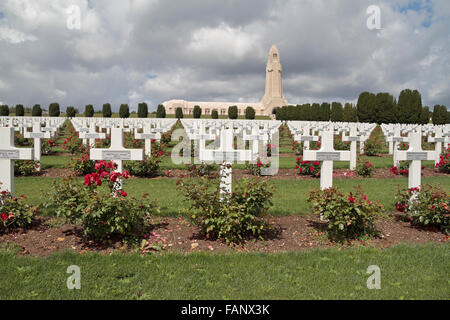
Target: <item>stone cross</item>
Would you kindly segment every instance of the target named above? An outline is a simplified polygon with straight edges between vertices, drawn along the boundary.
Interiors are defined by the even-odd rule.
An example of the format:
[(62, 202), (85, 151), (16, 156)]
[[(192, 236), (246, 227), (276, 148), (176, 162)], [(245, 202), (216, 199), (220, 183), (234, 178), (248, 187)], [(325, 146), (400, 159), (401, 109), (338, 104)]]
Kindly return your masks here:
[(408, 137), (409, 145), (409, 149), (405, 151), (394, 150), (395, 153), (397, 153), (397, 159), (400, 161), (409, 161), (408, 182), (408, 188), (419, 188), (421, 184), (421, 162), (427, 160), (435, 160), (435, 155), (436, 151), (423, 151), (421, 145), (421, 132), (410, 132)]
[(388, 142), (392, 142), (394, 143), (393, 150), (393, 165), (397, 167), (399, 166), (399, 161), (397, 157), (398, 153), (397, 153), (399, 145), (402, 142), (406, 142), (408, 139), (406, 137), (402, 137), (401, 134), (400, 128), (399, 126), (395, 126), (393, 135), (389, 136), (387, 139)]
[(435, 129), (435, 133), (434, 137), (430, 136), (428, 136), (428, 142), (434, 142), (435, 144), (435, 153), (436, 151), (435, 166), (439, 163), (440, 159), (440, 155), (442, 152), (442, 143), (446, 142), (445, 141), (445, 137), (443, 135), (442, 128), (438, 127)]
[(317, 161), (322, 162), (320, 176), (320, 188), (324, 190), (332, 187), (333, 179), (333, 161), (350, 161), (350, 151), (343, 151), (334, 149), (334, 138), (333, 131), (328, 130), (321, 132), (321, 148), (318, 150), (303, 150), (303, 160), (310, 161)]
[(124, 148), (123, 143), (123, 128), (111, 128), (111, 144), (110, 148), (102, 149), (94, 148), (90, 150), (90, 160), (105, 160), (113, 161), (118, 164), (117, 172), (123, 172), (123, 160), (134, 160), (143, 161), (143, 149), (128, 149)]
[(252, 154), (251, 150), (235, 150), (233, 144), (234, 141), (233, 128), (223, 128), (220, 133), (220, 139), (219, 148), (214, 150), (208, 149), (203, 150), (199, 155), (201, 161), (213, 161), (220, 164), (220, 190), (221, 194), (231, 194), (232, 188), (232, 162), (235, 161), (241, 162), (252, 161)]
[(357, 159), (357, 143), (358, 141), (362, 141), (363, 137), (359, 136), (358, 135), (357, 129), (355, 125), (351, 125), (349, 135), (343, 135), (342, 140), (343, 141), (350, 141), (350, 167), (349, 167), (352, 171), (356, 169)]
[(12, 195), (14, 192), (14, 160), (34, 160), (33, 148), (18, 148), (14, 147), (14, 127), (2, 127), (0, 130), (0, 182), (3, 184), (0, 184), (0, 190), (5, 191), (9, 191)]
[(100, 133), (96, 132), (96, 126), (95, 124), (91, 122), (89, 127), (89, 131), (87, 132), (79, 132), (79, 138), (84, 140), (85, 142), (88, 138), (89, 140), (89, 145), (91, 148), (95, 147), (95, 140), (98, 139), (104, 139), (106, 138), (106, 134), (104, 133)]
[[(161, 133), (157, 132), (158, 133), (152, 133), (151, 123), (146, 123), (148, 124), (145, 124), (143, 129), (143, 133), (139, 133), (135, 130), (135, 138), (138, 139), (144, 139), (145, 141), (145, 154), (150, 157), (151, 157), (151, 141), (154, 140), (160, 141), (161, 137)], [(154, 128), (153, 131), (155, 130)]]
[(34, 140), (34, 160), (39, 162), (38, 163), (36, 168), (37, 172), (41, 170), (41, 163), (40, 165), (41, 157), (41, 139), (48, 139), (51, 137), (51, 133), (47, 131), (48, 132), (41, 132), (41, 127), (40, 122), (36, 122), (38, 123), (34, 123), (32, 128), (32, 132), (29, 132), (25, 131), (24, 133), (24, 137), (27, 138), (33, 138)]

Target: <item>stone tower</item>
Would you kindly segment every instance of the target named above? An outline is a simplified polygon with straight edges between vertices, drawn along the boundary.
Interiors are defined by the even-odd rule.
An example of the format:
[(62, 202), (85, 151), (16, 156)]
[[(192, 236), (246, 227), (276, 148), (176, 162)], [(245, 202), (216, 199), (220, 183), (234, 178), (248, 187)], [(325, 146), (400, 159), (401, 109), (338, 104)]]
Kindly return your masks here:
[(277, 48), (274, 44), (270, 50), (267, 63), (266, 70), (266, 78), (265, 93), (263, 98), (261, 102), (263, 105), (265, 110), (265, 114), (270, 115), (274, 108), (289, 105), (283, 94), (282, 79), (282, 67), (280, 61), (280, 56)]

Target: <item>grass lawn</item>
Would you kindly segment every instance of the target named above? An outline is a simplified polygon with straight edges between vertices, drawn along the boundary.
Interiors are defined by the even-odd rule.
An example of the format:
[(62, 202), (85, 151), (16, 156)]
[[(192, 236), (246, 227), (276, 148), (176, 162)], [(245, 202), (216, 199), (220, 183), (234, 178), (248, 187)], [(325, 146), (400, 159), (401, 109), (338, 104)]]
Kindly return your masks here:
[[(448, 272), (449, 244), (412, 246), (402, 245), (388, 249), (358, 248), (340, 250), (334, 249), (318, 250), (290, 253), (266, 254), (232, 253), (227, 254), (197, 253), (184, 255), (171, 253), (146, 255), (116, 253), (112, 255), (64, 253), (54, 254), (45, 258), (33, 258), (14, 255), (13, 250), (0, 252), (0, 299), (276, 299), (448, 299), (449, 287)], [(69, 275), (65, 272), (70, 265), (79, 265), (81, 276), (81, 290), (67, 290), (66, 282)], [(369, 275), (365, 273), (369, 265), (376, 265), (380, 267), (381, 290), (369, 290), (366, 285)]]
[[(297, 214), (302, 215), (310, 213), (309, 205), (306, 201), (309, 195), (309, 191), (315, 188), (319, 188), (319, 179), (314, 179), (310, 180), (271, 180), (270, 182), (274, 187), (274, 195), (273, 199), (274, 205), (268, 212), (273, 215), (278, 215)], [(176, 183), (177, 179), (149, 179), (138, 178), (125, 181), (125, 190), (132, 196), (139, 197), (144, 193), (149, 193), (152, 198), (156, 198), (161, 208), (161, 214), (164, 216), (170, 216), (177, 215), (183, 206), (183, 199), (178, 194), (176, 188)], [(407, 177), (399, 179), (334, 179), (334, 185), (348, 192), (352, 190), (356, 185), (361, 185), (367, 194), (370, 200), (379, 200), (383, 205), (393, 209), (393, 201), (399, 185), (403, 187), (407, 187)], [(17, 195), (26, 194), (28, 198), (29, 203), (36, 205), (46, 200), (45, 193), (51, 186), (53, 178), (33, 177), (23, 177), (15, 179), (15, 189)], [(450, 190), (450, 179), (444, 176), (442, 177), (435, 177), (423, 178), (423, 184), (440, 184), (444, 190)]]

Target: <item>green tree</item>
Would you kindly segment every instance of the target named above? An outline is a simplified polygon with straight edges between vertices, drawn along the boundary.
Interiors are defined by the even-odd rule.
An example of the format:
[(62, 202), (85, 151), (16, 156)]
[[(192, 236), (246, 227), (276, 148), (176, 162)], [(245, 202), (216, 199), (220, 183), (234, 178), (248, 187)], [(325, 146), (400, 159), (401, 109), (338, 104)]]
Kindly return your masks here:
[(15, 111), (15, 116), (24, 116), (25, 112), (24, 108), (22, 104), (18, 104), (17, 106), (16, 104)]
[(129, 118), (130, 114), (129, 108), (128, 104), (121, 104), (119, 110), (119, 114), (120, 118)]
[(343, 108), (341, 103), (337, 102), (332, 102), (331, 106), (330, 119), (333, 122), (342, 122), (343, 120)]
[(0, 108), (0, 116), (9, 116), (9, 107), (6, 105), (1, 105)]
[(93, 117), (94, 115), (94, 109), (93, 105), (89, 104), (85, 106), (84, 116), (87, 117)]
[(148, 107), (147, 103), (143, 102), (138, 104), (138, 111), (137, 113), (139, 118), (147, 118), (148, 116)]
[(177, 107), (176, 109), (175, 116), (178, 120), (179, 119), (183, 118), (183, 111), (181, 107)]
[(249, 107), (245, 108), (245, 119), (252, 120), (256, 119), (255, 118), (255, 109), (251, 108), (253, 107), (247, 106)]
[(238, 117), (238, 107), (236, 106), (230, 106), (228, 109), (228, 115), (229, 119), (237, 119)]
[(329, 103), (324, 102), (324, 103), (321, 104), (319, 110), (319, 117), (318, 121), (328, 121), (330, 120), (331, 108)]
[(60, 108), (58, 103), (54, 102), (49, 105), (49, 116), (52, 117), (59, 117), (60, 115)]
[(35, 104), (32, 109), (32, 116), (34, 116), (38, 117), (42, 116), (42, 110), (39, 104)]
[(345, 103), (343, 110), (343, 121), (346, 122), (357, 122), (357, 111), (355, 107), (353, 107), (351, 103)]
[(159, 104), (157, 108), (156, 114), (156, 118), (166, 118), (166, 111), (164, 106), (165, 105)]
[(211, 118), (214, 119), (218, 119), (219, 115), (218, 116), (218, 111), (215, 109), (213, 109), (211, 113)]
[(434, 125), (439, 125), (446, 124), (447, 120), (447, 114), (448, 112), (446, 106), (440, 105), (435, 105), (433, 109), (432, 117), (432, 121)]
[(375, 111), (371, 120), (371, 122), (375, 122), (379, 124), (384, 123), (395, 123), (394, 104), (394, 99), (392, 95), (388, 93), (377, 93), (375, 100)]
[(423, 107), (421, 113), (419, 121), (419, 124), (425, 125), (429, 123), (430, 121), (430, 116), (431, 114), (428, 106), (424, 106), (426, 107)]
[(362, 92), (364, 93), (361, 93), (358, 99), (357, 106), (357, 114), (359, 122), (373, 122), (375, 117), (374, 115), (375, 109), (376, 100), (376, 96), (372, 93), (366, 92)]
[(66, 109), (66, 116), (70, 118), (76, 117), (77, 111), (76, 113), (76, 109), (72, 106), (68, 106)]
[(320, 121), (320, 104), (316, 103), (313, 103), (311, 107), (310, 114), (310, 121)]
[(193, 111), (193, 117), (197, 119), (199, 119), (201, 117), (202, 111), (201, 107), (197, 105), (195, 105)]
[(104, 105), (103, 103), (102, 109), (102, 113), (103, 117), (108, 118), (110, 118), (112, 115), (112, 111), (110, 103), (105, 103)]
[(398, 116), (399, 118), (397, 119), (399, 123), (404, 123), (413, 124), (419, 122), (420, 116), (422, 109), (422, 102), (420, 93), (417, 90), (403, 89), (400, 94), (397, 105)]

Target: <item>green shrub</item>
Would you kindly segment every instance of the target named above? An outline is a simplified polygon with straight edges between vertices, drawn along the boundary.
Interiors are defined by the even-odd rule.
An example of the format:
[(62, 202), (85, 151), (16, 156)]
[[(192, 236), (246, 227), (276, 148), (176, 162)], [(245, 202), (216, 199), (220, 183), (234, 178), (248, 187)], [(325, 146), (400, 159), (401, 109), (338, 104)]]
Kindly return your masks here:
[(45, 206), (54, 209), (58, 217), (64, 217), (69, 222), (75, 224), (81, 224), (84, 235), (89, 239), (100, 241), (119, 239), (135, 240), (145, 232), (152, 216), (160, 211), (155, 203), (146, 199), (146, 195), (140, 200), (128, 196), (124, 190), (116, 189), (116, 183), (119, 178), (124, 179), (128, 177), (128, 173), (113, 172), (115, 165), (111, 162), (98, 161), (96, 165), (96, 173), (85, 175), (84, 185), (78, 180), (72, 177), (68, 177), (58, 181), (54, 181), (52, 190), (48, 193)]
[(193, 118), (197, 118), (197, 119), (201, 117), (202, 111), (201, 107), (197, 105), (195, 107), (194, 105), (193, 114)]
[(102, 109), (102, 113), (103, 117), (108, 118), (110, 118), (112, 115), (111, 105), (109, 103), (105, 103), (104, 105), (103, 103)]
[(245, 119), (249, 119), (251, 120), (255, 119), (255, 111), (252, 107), (248, 106), (245, 110)]
[(66, 109), (66, 113), (67, 117), (71, 118), (76, 117), (77, 111), (73, 106), (68, 106)]
[(237, 119), (238, 117), (238, 107), (236, 106), (230, 106), (228, 109), (228, 118), (231, 119)]
[(30, 226), (32, 222), (33, 215), (37, 213), (37, 209), (25, 204), (24, 200), (24, 196), (18, 197), (13, 197), (10, 192), (5, 191), (0, 192), (0, 232), (4, 232), (16, 228), (26, 228)]
[(145, 103), (139, 103), (138, 106), (138, 117), (141, 118), (147, 118), (148, 116), (148, 107), (147, 103), (143, 102)]
[(9, 107), (6, 105), (0, 105), (0, 116), (9, 116)]
[(41, 139), (41, 154), (43, 155), (47, 155), (51, 154), (52, 150), (52, 149), (55, 145), (54, 141), (49, 139)]
[(15, 116), (24, 116), (25, 113), (23, 105), (19, 104), (17, 106), (16, 104), (15, 111)]
[(322, 219), (327, 220), (328, 232), (329, 238), (334, 241), (341, 241), (347, 239), (352, 239), (359, 238), (363, 236), (367, 236), (371, 237), (377, 235), (378, 233), (375, 227), (375, 223), (377, 218), (383, 211), (380, 204), (369, 201), (361, 188), (357, 186), (355, 194), (351, 193), (347, 195), (342, 194), (337, 188), (331, 188), (324, 190), (312, 190), (308, 200), (312, 205), (313, 212)]
[(166, 118), (166, 113), (164, 105), (160, 104), (161, 105), (158, 105), (156, 113), (156, 118)]
[(217, 178), (219, 173), (218, 172), (218, 165), (217, 165), (213, 163), (201, 162), (203, 163), (199, 164), (186, 165), (191, 177), (201, 177), (205, 176), (211, 178)]
[(28, 160), (15, 160), (14, 163), (14, 174), (17, 176), (30, 176), (37, 172), (37, 168), (39, 163), (38, 161)]
[(342, 141), (342, 137), (340, 136), (336, 136), (335, 134), (334, 139), (334, 148), (337, 150), (350, 150), (350, 142)]
[(381, 149), (381, 146), (374, 141), (368, 140), (364, 145), (364, 154), (368, 156), (376, 156), (380, 153)]
[(175, 116), (178, 120), (179, 119), (183, 118), (183, 112), (181, 107), (177, 107), (179, 108), (176, 108)]
[(119, 110), (119, 114), (120, 118), (129, 118), (130, 114), (129, 108), (128, 104), (121, 104)]
[(42, 116), (42, 110), (39, 104), (35, 104), (32, 109), (32, 116), (40, 116), (38, 117)]
[(20, 132), (15, 132), (14, 135), (14, 144), (17, 146), (30, 146), (32, 145), (31, 141), (33, 140), (25, 138), (24, 138), (23, 134), (19, 133)]
[(425, 185), (420, 188), (404, 189), (399, 189), (395, 199), (395, 206), (397, 211), (404, 213), (406, 218), (410, 220), (411, 224), (426, 227), (426, 226), (437, 227), (444, 231), (447, 234), (449, 234), (450, 228), (450, 196), (438, 186)]
[(211, 118), (214, 119), (218, 119), (219, 117), (218, 112), (215, 108), (214, 110), (212, 110), (211, 114)]
[(58, 103), (51, 103), (49, 106), (49, 116), (52, 117), (59, 117), (60, 113), (60, 108)]
[(243, 179), (233, 185), (234, 191), (230, 194), (221, 195), (218, 183), (218, 179), (213, 180), (203, 177), (199, 179), (180, 179), (177, 183), (179, 191), (183, 194), (190, 206), (182, 211), (189, 216), (189, 217), (194, 224), (201, 228), (201, 234), (210, 239), (215, 238), (223, 239), (228, 243), (238, 243), (249, 237), (256, 237), (261, 239), (264, 232), (269, 228), (268, 224), (263, 217), (272, 204), (271, 200), (272, 194), (265, 181)]
[(83, 153), (86, 147), (83, 145), (81, 139), (80, 139), (75, 135), (71, 135), (64, 140), (63, 143), (62, 149), (72, 154), (76, 154)]
[(94, 115), (94, 109), (93, 105), (89, 104), (90, 105), (86, 105), (85, 108), (84, 116), (87, 117), (93, 117)]
[(162, 162), (164, 155), (164, 151), (161, 146), (161, 145), (156, 142), (152, 142), (152, 156), (144, 155), (143, 161), (128, 161), (124, 163), (124, 167), (131, 175), (139, 177), (154, 177), (160, 175), (160, 163)]
[(95, 161), (91, 160), (90, 159), (90, 150), (89, 148), (85, 148), (82, 153), (78, 156), (71, 159), (69, 166), (73, 171), (76, 176), (84, 176), (91, 173), (95, 172)]
[(356, 172), (359, 176), (366, 177), (371, 177), (375, 168), (373, 164), (368, 160), (364, 160), (358, 159), (356, 168)]

